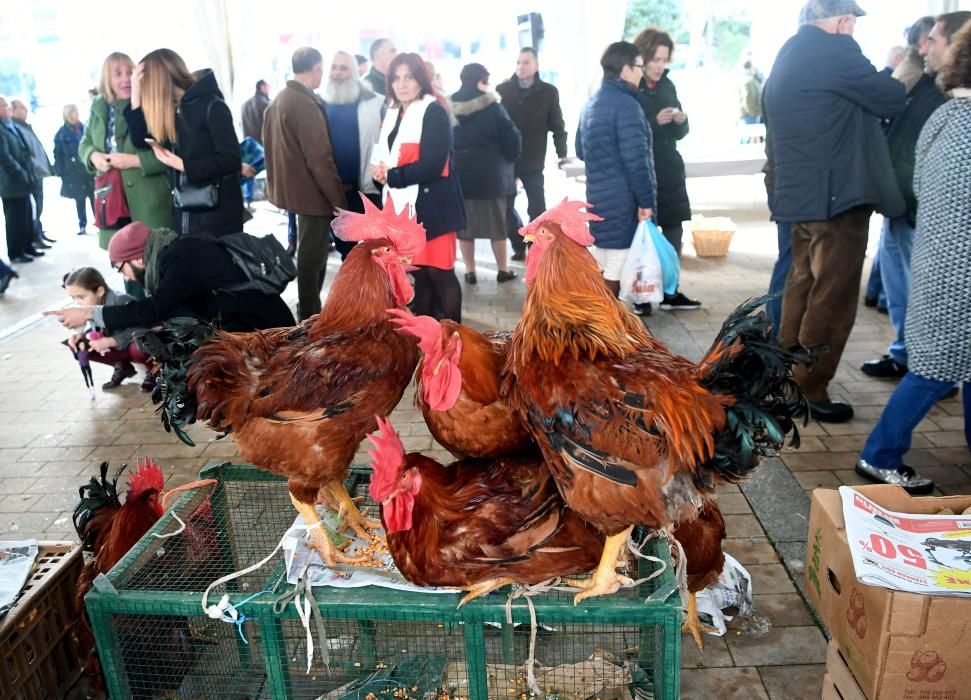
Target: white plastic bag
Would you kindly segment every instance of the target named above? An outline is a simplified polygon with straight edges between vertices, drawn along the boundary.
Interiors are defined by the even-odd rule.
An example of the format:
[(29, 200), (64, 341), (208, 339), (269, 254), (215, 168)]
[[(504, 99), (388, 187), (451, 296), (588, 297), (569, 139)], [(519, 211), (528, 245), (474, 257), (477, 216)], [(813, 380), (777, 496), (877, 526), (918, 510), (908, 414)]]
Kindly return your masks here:
[(662, 268), (660, 260), (650, 235), (647, 222), (641, 222), (638, 226), (622, 271), (620, 281), (620, 298), (635, 304), (660, 303), (664, 297)]

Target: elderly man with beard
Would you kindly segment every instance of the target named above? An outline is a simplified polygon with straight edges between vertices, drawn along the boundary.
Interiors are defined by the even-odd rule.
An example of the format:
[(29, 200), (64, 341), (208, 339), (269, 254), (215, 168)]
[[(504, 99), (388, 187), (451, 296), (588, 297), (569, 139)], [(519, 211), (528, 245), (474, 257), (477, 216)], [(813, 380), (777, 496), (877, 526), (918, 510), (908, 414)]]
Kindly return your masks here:
[[(345, 190), (348, 210), (360, 213), (364, 212), (361, 196), (368, 197), (376, 206), (381, 207), (380, 193), (371, 177), (370, 164), (372, 149), (379, 139), (384, 101), (382, 97), (369, 90), (357, 77), (357, 66), (355, 58), (349, 53), (339, 50), (333, 58), (324, 91), (325, 107), (330, 127), (330, 134), (337, 171)], [(335, 245), (344, 260), (354, 244), (335, 238)]]
[(216, 322), (223, 331), (240, 332), (294, 325), (294, 318), (286, 304), (278, 294), (264, 294), (257, 290), (222, 291), (247, 282), (246, 274), (234, 261), (228, 249), (212, 238), (199, 236), (181, 236), (168, 229), (150, 229), (142, 222), (133, 222), (114, 233), (108, 251), (112, 267), (123, 275), (126, 281), (136, 281), (143, 285), (149, 295), (145, 299), (112, 306), (78, 306), (45, 312), (45, 315), (55, 315), (66, 328), (79, 328), (89, 321), (110, 335), (127, 328), (147, 328), (179, 316), (190, 316), (206, 322)]

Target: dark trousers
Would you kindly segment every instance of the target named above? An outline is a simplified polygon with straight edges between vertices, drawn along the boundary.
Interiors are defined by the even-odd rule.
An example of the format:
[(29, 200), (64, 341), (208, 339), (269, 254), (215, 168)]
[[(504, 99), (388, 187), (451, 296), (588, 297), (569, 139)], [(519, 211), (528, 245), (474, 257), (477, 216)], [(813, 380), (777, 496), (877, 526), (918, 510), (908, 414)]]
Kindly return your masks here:
[(326, 263), (329, 250), (329, 239), (328, 232), (333, 216), (315, 216), (297, 214), (298, 239), (297, 250), (298, 317), (301, 322), (311, 316), (319, 313), (321, 309), (321, 294), (326, 272)]
[(515, 254), (521, 253), (525, 251), (525, 243), (518, 230), (524, 225), (515, 207), (516, 193), (507, 196), (506, 225), (506, 234)]
[(415, 315), (426, 315), (431, 316), (439, 320), (446, 319), (461, 323), (462, 289), (453, 269), (446, 270), (428, 266), (421, 266), (412, 273), (415, 293), (410, 308)]
[(520, 173), (516, 175), (522, 183), (527, 197), (527, 210), (528, 216), (531, 221), (537, 218), (546, 210), (544, 173), (541, 169), (540, 171), (525, 173)]
[(42, 178), (32, 192), (32, 196), (34, 203), (32, 213), (33, 219), (32, 224), (33, 240), (41, 240), (44, 232), (41, 221), (41, 217), (44, 208), (43, 179)]
[(7, 249), (10, 258), (16, 258), (25, 254), (27, 250), (32, 249), (32, 239), (33, 225), (31, 201), (29, 194), (21, 197), (7, 198), (2, 198), (5, 221)]
[(79, 231), (83, 231), (87, 225), (87, 208), (86, 204), (90, 199), (92, 212), (94, 211), (94, 203), (92, 195), (86, 195), (82, 197), (74, 199), (76, 207), (79, 229)]
[(783, 302), (780, 341), (783, 348), (799, 344), (806, 347), (824, 345), (826, 350), (817, 355), (810, 369), (801, 365), (794, 370), (794, 376), (811, 402), (829, 400), (827, 388), (835, 374), (847, 340), (854, 324), (868, 234), (868, 223), (873, 209), (865, 206), (852, 209), (830, 220), (792, 223), (792, 261)]

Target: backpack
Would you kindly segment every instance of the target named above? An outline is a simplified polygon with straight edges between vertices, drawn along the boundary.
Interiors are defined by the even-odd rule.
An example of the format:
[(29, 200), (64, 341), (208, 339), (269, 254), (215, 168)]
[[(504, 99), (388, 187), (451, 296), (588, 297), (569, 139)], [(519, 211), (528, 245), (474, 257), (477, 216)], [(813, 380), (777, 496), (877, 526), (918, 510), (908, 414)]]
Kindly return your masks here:
[(268, 295), (280, 294), (297, 275), (295, 263), (278, 240), (272, 234), (259, 237), (242, 232), (222, 236), (214, 239), (229, 252), (237, 266), (241, 268), (247, 278), (245, 282), (218, 290), (232, 292), (255, 290)]

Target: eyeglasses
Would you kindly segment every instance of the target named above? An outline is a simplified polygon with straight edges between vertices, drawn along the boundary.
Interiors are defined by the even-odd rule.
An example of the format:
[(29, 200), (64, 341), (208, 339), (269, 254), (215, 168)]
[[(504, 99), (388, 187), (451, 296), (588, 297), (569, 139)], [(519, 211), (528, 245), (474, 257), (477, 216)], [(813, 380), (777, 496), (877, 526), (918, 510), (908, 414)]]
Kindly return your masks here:
[(123, 262), (121, 262), (116, 265), (112, 265), (112, 268), (117, 272), (121, 274), (126, 263), (124, 260)]
[(647, 64), (641, 63), (632, 63), (627, 65), (629, 65), (629, 66), (643, 71), (645, 69), (646, 65)]

